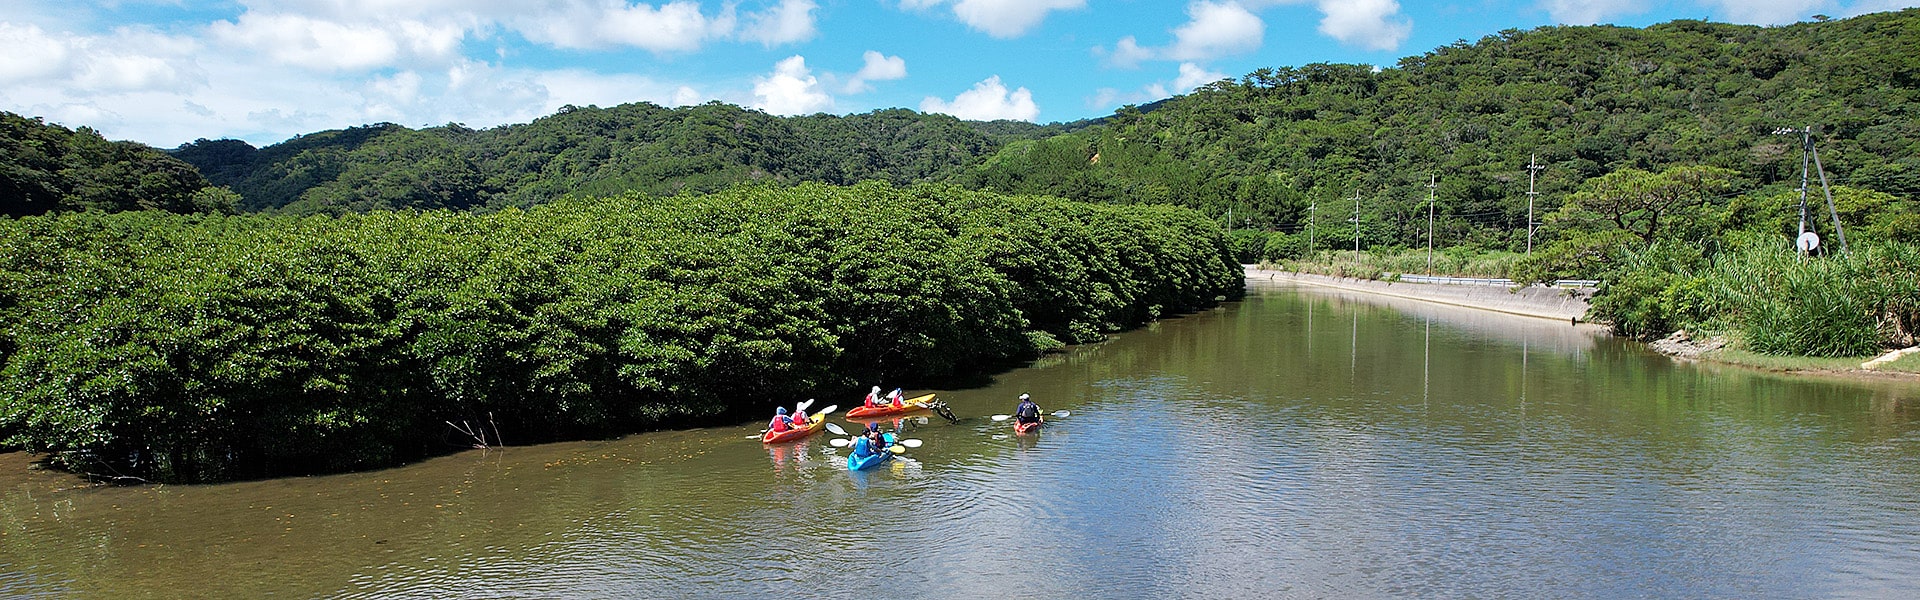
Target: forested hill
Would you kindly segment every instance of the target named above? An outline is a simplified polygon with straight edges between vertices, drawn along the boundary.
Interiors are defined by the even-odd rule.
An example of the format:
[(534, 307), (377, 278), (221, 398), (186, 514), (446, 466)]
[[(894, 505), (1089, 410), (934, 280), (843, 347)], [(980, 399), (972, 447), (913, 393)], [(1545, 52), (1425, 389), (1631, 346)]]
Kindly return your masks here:
[(1541, 200), (1548, 210), (1582, 181), (1624, 168), (1655, 170), (1674, 164), (1703, 164), (1737, 171), (1736, 193), (1770, 185), (1799, 184), (1799, 137), (1774, 135), (1778, 128), (1814, 125), (1819, 156), (1836, 183), (1887, 192), (1910, 200), (1920, 196), (1920, 117), (1914, 108), (1920, 79), (1920, 9), (1846, 19), (1769, 28), (1681, 20), (1641, 29), (1614, 27), (1554, 27), (1507, 31), (1404, 59), (1394, 68), (1325, 64), (1263, 70), (1162, 103), (1149, 112), (1124, 109), (1101, 125), (1042, 141), (1013, 143), (962, 183), (1005, 192), (1044, 193), (1085, 200), (1166, 201), (1200, 208), (1219, 219), (1231, 209), (1236, 225), (1298, 231), (1306, 224), (1308, 204), (1317, 202), (1323, 242), (1329, 223), (1346, 230), (1359, 194), (1366, 246), (1424, 244), (1430, 176), (1437, 177), (1438, 244), (1518, 249), (1524, 243), (1529, 154), (1538, 154)]
[(0, 110), (0, 215), (25, 216), (57, 211), (101, 210), (108, 211), (155, 209), (177, 212), (230, 211), (233, 202), (232, 193), (209, 187), (207, 181), (189, 165), (157, 149), (134, 142), (111, 142), (89, 127), (73, 130)]
[(197, 166), (211, 181), (231, 188), (243, 196), (242, 209), (314, 213), (356, 212), (386, 208), (457, 208), (534, 205), (569, 194), (608, 195), (632, 190), (655, 194), (714, 191), (744, 181), (851, 183), (872, 179), (901, 184), (952, 179), (1012, 139), (1040, 137), (1063, 130), (1019, 122), (965, 122), (952, 117), (895, 109), (846, 116), (820, 115), (784, 118), (720, 103), (673, 108), (635, 102), (608, 108), (567, 108), (529, 123), (476, 131), (456, 124), (415, 130), (389, 123), (314, 133), (258, 149), (238, 140), (199, 140), (176, 149), (174, 155)]

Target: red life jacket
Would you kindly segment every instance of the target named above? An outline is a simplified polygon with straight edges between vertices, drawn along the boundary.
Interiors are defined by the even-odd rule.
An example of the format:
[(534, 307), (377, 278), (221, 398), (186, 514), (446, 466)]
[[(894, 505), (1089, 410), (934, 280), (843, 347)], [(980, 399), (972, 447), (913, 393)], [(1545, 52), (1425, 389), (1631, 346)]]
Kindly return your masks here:
[(789, 420), (785, 415), (781, 415), (775, 417), (770, 424), (769, 430), (776, 433), (784, 432), (790, 429)]

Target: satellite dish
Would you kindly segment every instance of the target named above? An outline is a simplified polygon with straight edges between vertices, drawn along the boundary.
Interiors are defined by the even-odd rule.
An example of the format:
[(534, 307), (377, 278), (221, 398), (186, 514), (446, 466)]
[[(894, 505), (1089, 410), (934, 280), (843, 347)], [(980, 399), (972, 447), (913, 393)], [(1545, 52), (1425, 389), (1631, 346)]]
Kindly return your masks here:
[(1809, 231), (1801, 234), (1796, 241), (1796, 245), (1801, 252), (1806, 253), (1810, 253), (1819, 247), (1820, 239), (1818, 235), (1814, 232)]

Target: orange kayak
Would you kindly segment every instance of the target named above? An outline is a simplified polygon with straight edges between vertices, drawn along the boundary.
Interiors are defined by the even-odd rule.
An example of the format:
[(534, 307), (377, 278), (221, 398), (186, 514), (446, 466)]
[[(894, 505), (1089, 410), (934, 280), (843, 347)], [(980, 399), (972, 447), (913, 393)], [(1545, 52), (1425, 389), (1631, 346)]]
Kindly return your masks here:
[(849, 418), (858, 418), (881, 417), (926, 409), (927, 403), (935, 398), (935, 394), (927, 394), (904, 400), (898, 408), (889, 403), (878, 407), (868, 408), (864, 404), (849, 410), (844, 414)]
[(770, 430), (763, 434), (763, 444), (772, 444), (798, 440), (819, 432), (823, 429), (826, 422), (825, 415), (817, 415), (812, 417), (806, 427), (790, 429), (783, 432), (774, 432)]
[(1016, 434), (1024, 434), (1032, 432), (1040, 428), (1043, 422), (1039, 421), (1035, 421), (1030, 423), (1024, 423), (1016, 422), (1014, 427)]

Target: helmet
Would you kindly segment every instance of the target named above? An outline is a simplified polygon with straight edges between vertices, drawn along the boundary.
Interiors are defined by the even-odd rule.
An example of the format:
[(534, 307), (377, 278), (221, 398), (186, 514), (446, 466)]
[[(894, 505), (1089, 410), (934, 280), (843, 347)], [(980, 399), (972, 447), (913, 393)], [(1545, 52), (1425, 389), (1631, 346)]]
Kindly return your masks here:
[(787, 414), (787, 410), (783, 407), (777, 407), (777, 415), (783, 415)]
[(867, 431), (872, 432), (878, 431), (879, 427), (878, 422), (871, 422), (867, 424), (866, 429)]
[(1018, 398), (1019, 400), (1024, 401), (1029, 400), (1029, 395), (1025, 393), (1022, 393)]

